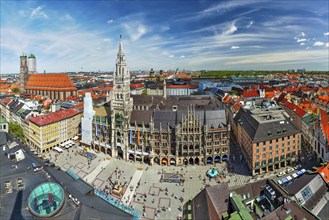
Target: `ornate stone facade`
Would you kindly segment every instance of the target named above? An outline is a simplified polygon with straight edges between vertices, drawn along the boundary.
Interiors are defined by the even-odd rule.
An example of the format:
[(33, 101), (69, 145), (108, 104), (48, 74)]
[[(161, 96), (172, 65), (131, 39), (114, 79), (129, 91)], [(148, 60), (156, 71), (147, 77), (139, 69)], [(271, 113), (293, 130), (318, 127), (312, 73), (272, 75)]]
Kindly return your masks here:
[(93, 123), (93, 140), (91, 147), (96, 150), (110, 155), (114, 157), (119, 157), (125, 160), (141, 161), (150, 164), (156, 163), (168, 165), (206, 164), (209, 163), (220, 162), (228, 159), (229, 134), (226, 122), (224, 110), (219, 109), (212, 97), (208, 96), (157, 96), (137, 95), (131, 96), (130, 91), (130, 78), (127, 68), (121, 38), (120, 42), (116, 65), (116, 70), (114, 76), (114, 84), (111, 102), (107, 103), (103, 106), (94, 108), (95, 112)]

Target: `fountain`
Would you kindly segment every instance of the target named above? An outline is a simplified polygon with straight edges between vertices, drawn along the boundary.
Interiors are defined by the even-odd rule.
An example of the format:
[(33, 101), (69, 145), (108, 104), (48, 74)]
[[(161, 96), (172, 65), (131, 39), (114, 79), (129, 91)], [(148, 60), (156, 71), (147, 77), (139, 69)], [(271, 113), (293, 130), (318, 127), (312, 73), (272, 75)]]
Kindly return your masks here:
[(214, 168), (210, 168), (207, 172), (207, 176), (208, 176), (212, 178), (216, 177), (219, 173), (218, 169)]

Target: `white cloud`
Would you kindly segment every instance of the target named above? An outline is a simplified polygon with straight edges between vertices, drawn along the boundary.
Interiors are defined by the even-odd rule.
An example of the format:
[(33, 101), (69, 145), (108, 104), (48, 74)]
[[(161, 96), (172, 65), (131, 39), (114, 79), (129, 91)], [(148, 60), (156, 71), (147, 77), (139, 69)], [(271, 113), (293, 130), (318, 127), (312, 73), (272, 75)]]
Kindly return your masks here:
[(302, 32), (298, 35), (302, 37), (306, 36), (304, 32)]
[(112, 19), (111, 19), (107, 21), (107, 24), (111, 24), (115, 21)]
[(144, 20), (143, 17), (145, 17), (141, 14), (137, 14), (133, 15), (127, 16), (123, 18), (122, 26), (125, 30), (126, 32), (129, 36), (132, 41), (136, 41), (140, 39), (143, 35), (150, 31), (150, 28), (145, 25), (143, 21)]
[(275, 64), (275, 63), (279, 64), (286, 63), (300, 63), (302, 60), (306, 62), (308, 61), (311, 62), (322, 62), (327, 59), (328, 55), (328, 52), (324, 50), (318, 50), (310, 51), (306, 53), (303, 49), (299, 51), (286, 52), (268, 53), (254, 55), (240, 56), (231, 57), (232, 61), (226, 62), (225, 65), (245, 65), (249, 64), (258, 65), (262, 64), (263, 65)]
[(110, 42), (112, 40), (110, 38), (106, 38), (102, 40), (105, 42)]
[(306, 47), (306, 50), (310, 49), (310, 47)]
[(297, 41), (298, 43), (307, 41), (309, 40), (304, 38), (300, 39), (298, 37)]
[(329, 47), (329, 42), (327, 42), (326, 44), (325, 42), (325, 47)]
[(316, 42), (315, 42), (313, 46), (324, 46), (326, 44), (323, 42), (318, 41)]
[(30, 17), (33, 18), (43, 18), (48, 19), (48, 15), (41, 9), (44, 9), (40, 6), (38, 6), (38, 7), (32, 10)]
[(235, 25), (235, 21), (234, 21), (229, 25), (228, 29), (223, 32), (223, 35), (230, 35), (237, 31), (238, 29)]
[(185, 56), (183, 55), (179, 57), (180, 59), (185, 58)]
[(300, 43), (301, 46), (305, 45), (305, 43)]
[(329, 32), (325, 32), (327, 33), (324, 33), (324, 36), (329, 36)]
[(174, 58), (175, 56), (171, 54), (172, 55), (169, 55), (170, 58)]
[(239, 49), (241, 47), (237, 46), (232, 46), (231, 49)]
[(250, 28), (254, 23), (253, 21), (250, 21), (248, 25), (247, 24), (246, 28)]

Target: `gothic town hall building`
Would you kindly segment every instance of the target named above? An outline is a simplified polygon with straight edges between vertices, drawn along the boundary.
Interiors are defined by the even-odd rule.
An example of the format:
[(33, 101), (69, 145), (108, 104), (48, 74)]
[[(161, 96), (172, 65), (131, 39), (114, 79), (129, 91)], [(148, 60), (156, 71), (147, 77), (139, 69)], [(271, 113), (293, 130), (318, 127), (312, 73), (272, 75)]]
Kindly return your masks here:
[(84, 116), (84, 118), (90, 118), (90, 128), (88, 141), (83, 142), (86, 131), (82, 126), (82, 144), (86, 145), (97, 151), (100, 151), (113, 157), (119, 157), (125, 160), (140, 161), (150, 164), (176, 165), (199, 164), (207, 164), (219, 162), (227, 160), (229, 156), (229, 131), (225, 117), (225, 111), (220, 109), (214, 98), (209, 96), (170, 96), (130, 95), (130, 77), (127, 67), (121, 37), (118, 51), (115, 72), (113, 76), (113, 83), (114, 85), (110, 101), (101, 106), (95, 107), (92, 109), (84, 109), (85, 112), (91, 112), (89, 116)]

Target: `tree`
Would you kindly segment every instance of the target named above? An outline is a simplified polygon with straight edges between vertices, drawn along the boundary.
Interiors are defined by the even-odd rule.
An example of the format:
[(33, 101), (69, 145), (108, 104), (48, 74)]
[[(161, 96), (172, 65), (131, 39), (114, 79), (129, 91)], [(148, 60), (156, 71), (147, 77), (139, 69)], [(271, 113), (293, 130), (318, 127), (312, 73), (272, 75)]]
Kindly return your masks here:
[(228, 92), (229, 94), (233, 95), (237, 95), (240, 94), (236, 91), (234, 90), (232, 90)]
[(147, 89), (145, 89), (142, 91), (142, 95), (147, 95)]
[(18, 93), (19, 92), (19, 88), (14, 88), (10, 90), (14, 93)]
[(23, 142), (26, 142), (25, 139), (22, 127), (16, 122), (9, 122), (9, 134), (19, 137)]

